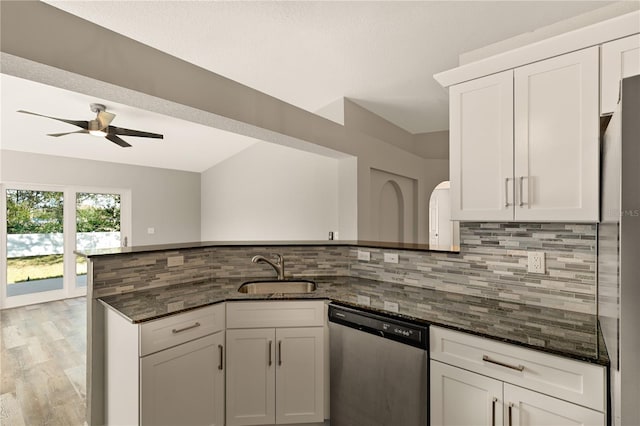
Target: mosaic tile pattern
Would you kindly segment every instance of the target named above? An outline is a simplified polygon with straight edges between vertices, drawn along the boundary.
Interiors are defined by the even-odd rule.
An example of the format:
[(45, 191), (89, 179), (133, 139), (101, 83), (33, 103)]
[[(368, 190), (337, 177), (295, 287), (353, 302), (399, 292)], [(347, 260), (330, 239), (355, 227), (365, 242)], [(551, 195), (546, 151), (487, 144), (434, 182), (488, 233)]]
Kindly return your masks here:
[[(460, 254), (388, 249), (365, 249), (371, 253), (371, 262), (357, 261), (357, 251), (365, 248), (333, 246), (231, 247), (211, 247), (93, 257), (94, 267), (93, 285), (95, 297), (170, 285), (208, 280), (215, 277), (273, 277), (275, 273), (268, 265), (251, 263), (250, 258), (257, 254), (269, 255), (277, 252), (285, 255), (287, 276), (309, 277), (342, 275), (400, 284), (421, 289), (432, 289), (542, 307), (592, 314), (596, 314), (596, 225), (556, 223), (468, 223), (461, 223), (461, 249)], [(547, 274), (532, 274), (527, 272), (527, 251), (545, 251)], [(184, 266), (167, 268), (167, 257), (184, 255)], [(383, 263), (384, 252), (398, 253), (399, 264)]]
[[(370, 249), (371, 262), (357, 261), (357, 249), (352, 249), (349, 256), (353, 259), (350, 270), (353, 276), (419, 287), (521, 303), (534, 306), (560, 309), (591, 314), (596, 314), (596, 225), (553, 223), (476, 223), (469, 222), (460, 224), (461, 242), (460, 254), (425, 252), (397, 251)], [(546, 255), (546, 275), (527, 273), (527, 251), (544, 251)], [(399, 264), (383, 263), (383, 252), (394, 252), (399, 254)]]
[[(285, 258), (285, 276), (305, 276), (348, 275), (349, 267), (348, 249), (344, 247), (298, 247), (212, 247), (107, 256), (92, 257), (93, 265), (93, 297), (97, 297), (171, 285), (209, 280), (213, 277), (245, 277), (268, 278), (275, 276), (275, 272), (269, 265), (252, 263), (251, 259), (254, 255), (261, 254), (269, 257), (276, 253), (282, 254)], [(181, 266), (167, 267), (167, 258), (182, 255), (185, 263)]]

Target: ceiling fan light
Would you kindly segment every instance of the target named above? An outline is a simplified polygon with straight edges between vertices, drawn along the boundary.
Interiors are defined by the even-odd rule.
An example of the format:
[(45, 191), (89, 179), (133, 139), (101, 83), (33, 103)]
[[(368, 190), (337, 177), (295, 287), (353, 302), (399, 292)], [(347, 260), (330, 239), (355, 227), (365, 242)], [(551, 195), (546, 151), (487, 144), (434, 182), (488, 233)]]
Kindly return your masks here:
[(92, 120), (88, 122), (88, 130), (90, 134), (95, 136), (102, 137), (106, 136), (108, 134), (101, 127), (101, 126), (98, 120)]
[(106, 132), (103, 130), (89, 130), (89, 133), (94, 136), (100, 137), (104, 137), (107, 136), (107, 132)]

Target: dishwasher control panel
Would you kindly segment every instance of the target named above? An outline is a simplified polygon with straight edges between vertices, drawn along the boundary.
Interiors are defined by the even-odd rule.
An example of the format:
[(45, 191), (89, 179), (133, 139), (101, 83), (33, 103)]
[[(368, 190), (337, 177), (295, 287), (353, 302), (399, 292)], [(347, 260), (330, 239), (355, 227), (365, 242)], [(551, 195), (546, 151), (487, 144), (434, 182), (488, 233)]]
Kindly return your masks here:
[(413, 346), (425, 349), (428, 349), (428, 327), (405, 321), (387, 318), (381, 315), (346, 307), (330, 304), (329, 307), (329, 321), (366, 332)]

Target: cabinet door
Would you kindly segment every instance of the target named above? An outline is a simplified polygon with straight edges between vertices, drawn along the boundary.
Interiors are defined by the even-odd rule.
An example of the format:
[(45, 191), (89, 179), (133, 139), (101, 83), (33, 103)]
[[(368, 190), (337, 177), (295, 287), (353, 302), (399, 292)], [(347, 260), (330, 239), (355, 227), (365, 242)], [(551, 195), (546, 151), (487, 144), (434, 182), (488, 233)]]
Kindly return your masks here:
[(431, 426), (493, 426), (502, 425), (503, 421), (502, 398), (502, 382), (436, 361), (431, 361), (430, 381), (431, 421)]
[(520, 67), (515, 70), (515, 162), (516, 196), (515, 221), (597, 221), (599, 216), (599, 104), (599, 63), (598, 46)]
[(227, 330), (227, 381), (226, 394), (227, 400), (226, 409), (228, 426), (245, 425), (259, 425), (275, 423), (275, 329), (270, 328), (266, 329), (235, 329)]
[(612, 113), (615, 109), (619, 98), (620, 81), (624, 78), (640, 74), (640, 34), (636, 34), (628, 37), (603, 44), (601, 48), (601, 105), (600, 114)]
[(543, 425), (566, 426), (605, 426), (605, 414), (590, 409), (505, 383), (504, 388), (504, 397), (505, 403), (504, 407), (505, 425), (510, 426), (536, 426)]
[(450, 171), (452, 220), (474, 220), (507, 221), (513, 220), (513, 70), (503, 72), (450, 87)]
[(224, 331), (164, 350), (140, 359), (141, 371), (141, 425), (224, 425), (224, 370), (220, 368), (220, 356), (224, 341)]
[(324, 332), (322, 327), (307, 327), (303, 328), (276, 328), (277, 353), (276, 386), (276, 423), (281, 424), (320, 422), (324, 422)]

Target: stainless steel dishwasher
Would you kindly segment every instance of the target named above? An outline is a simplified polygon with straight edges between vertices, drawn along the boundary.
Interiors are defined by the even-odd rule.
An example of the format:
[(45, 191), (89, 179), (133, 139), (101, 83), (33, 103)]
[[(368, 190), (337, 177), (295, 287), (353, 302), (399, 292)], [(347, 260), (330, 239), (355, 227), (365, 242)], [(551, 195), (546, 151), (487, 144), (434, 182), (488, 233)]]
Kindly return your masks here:
[(350, 308), (330, 303), (329, 310), (330, 353), (330, 426), (428, 426), (428, 327)]

